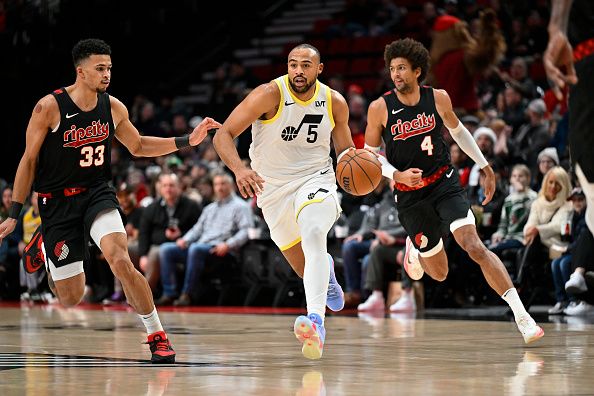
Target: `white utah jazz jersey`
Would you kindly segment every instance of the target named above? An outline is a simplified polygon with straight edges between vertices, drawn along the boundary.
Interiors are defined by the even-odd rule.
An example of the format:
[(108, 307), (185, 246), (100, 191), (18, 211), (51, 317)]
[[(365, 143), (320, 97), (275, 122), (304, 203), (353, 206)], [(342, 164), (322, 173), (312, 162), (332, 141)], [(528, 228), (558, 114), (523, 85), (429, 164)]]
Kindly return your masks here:
[(280, 90), (280, 101), (278, 110), (274, 117), (268, 120), (257, 120), (252, 125), (252, 142), (250, 149), (251, 167), (263, 177), (287, 182), (326, 169), (333, 173), (332, 162), (330, 155), (331, 133), (335, 125), (332, 114), (331, 89), (317, 80), (315, 86), (315, 92), (312, 98), (305, 102), (295, 97), (289, 89), (288, 75), (274, 79)]

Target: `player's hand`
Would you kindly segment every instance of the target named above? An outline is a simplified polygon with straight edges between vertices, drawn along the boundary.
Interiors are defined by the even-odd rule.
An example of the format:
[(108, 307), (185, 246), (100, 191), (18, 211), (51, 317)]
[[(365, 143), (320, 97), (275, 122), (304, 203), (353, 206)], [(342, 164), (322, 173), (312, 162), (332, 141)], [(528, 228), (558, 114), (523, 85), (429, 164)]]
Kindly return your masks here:
[(207, 135), (209, 130), (213, 129), (217, 129), (222, 126), (220, 123), (209, 117), (205, 117), (200, 123), (192, 132), (189, 137), (189, 142), (191, 146), (196, 146), (202, 142)]
[(482, 202), (483, 206), (489, 203), (492, 199), (495, 192), (496, 186), (496, 180), (495, 175), (490, 165), (488, 165), (481, 170), (485, 176), (484, 184), (485, 198)]
[(423, 186), (422, 174), (422, 170), (418, 168), (410, 168), (404, 171), (396, 171), (394, 174), (394, 181), (404, 184), (410, 187), (415, 187), (419, 188)]
[(558, 100), (562, 100), (563, 96), (563, 90), (567, 84), (576, 84), (578, 80), (576, 74), (573, 61), (573, 50), (566, 35), (560, 31), (554, 32), (550, 36), (547, 48), (543, 56), (543, 64), (552, 90)]
[(17, 220), (9, 217), (10, 218), (5, 219), (0, 225), (0, 246), (2, 243), (3, 239), (7, 236), (14, 230), (16, 226)]
[(225, 243), (221, 243), (216, 245), (210, 250), (210, 253), (214, 254), (220, 257), (224, 256), (228, 253), (229, 249), (229, 246)]
[(259, 194), (263, 190), (264, 186), (264, 180), (254, 170), (247, 168), (243, 168), (235, 173), (237, 186), (238, 186), (239, 192), (244, 199)]

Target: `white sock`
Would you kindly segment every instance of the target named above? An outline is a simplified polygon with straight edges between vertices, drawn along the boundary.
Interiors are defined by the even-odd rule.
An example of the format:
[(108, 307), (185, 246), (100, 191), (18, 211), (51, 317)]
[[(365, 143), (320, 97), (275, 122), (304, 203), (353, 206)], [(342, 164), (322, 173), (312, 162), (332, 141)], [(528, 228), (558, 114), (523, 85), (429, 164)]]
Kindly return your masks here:
[(323, 320), (325, 316), (328, 285), (328, 281), (330, 274), (330, 266), (328, 265), (327, 246), (327, 234), (335, 222), (337, 210), (336, 203), (333, 198), (329, 196), (321, 202), (309, 204), (302, 209), (298, 218), (302, 239), (301, 244), (305, 259), (305, 264), (303, 280), (307, 304), (307, 311), (308, 315), (314, 313), (319, 315)]
[(373, 290), (371, 297), (373, 297), (375, 299), (383, 299), (383, 292), (379, 290)]
[(158, 314), (155, 307), (151, 313), (144, 315), (138, 314), (146, 328), (149, 335), (163, 330)]
[(522, 302), (520, 299), (516, 289), (514, 288), (510, 288), (501, 296), (508, 304), (512, 310), (514, 314), (516, 321), (521, 317), (528, 314), (524, 307)]

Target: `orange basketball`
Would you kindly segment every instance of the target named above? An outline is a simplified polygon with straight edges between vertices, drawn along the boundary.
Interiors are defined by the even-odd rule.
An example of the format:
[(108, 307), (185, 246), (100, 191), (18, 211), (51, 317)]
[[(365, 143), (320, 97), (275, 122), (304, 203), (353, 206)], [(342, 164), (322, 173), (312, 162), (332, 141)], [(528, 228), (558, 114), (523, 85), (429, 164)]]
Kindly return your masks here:
[(382, 178), (381, 165), (376, 156), (367, 150), (364, 149), (348, 150), (341, 158), (336, 167), (336, 176), (338, 183), (346, 193), (358, 196), (366, 195), (375, 189), (379, 184)]

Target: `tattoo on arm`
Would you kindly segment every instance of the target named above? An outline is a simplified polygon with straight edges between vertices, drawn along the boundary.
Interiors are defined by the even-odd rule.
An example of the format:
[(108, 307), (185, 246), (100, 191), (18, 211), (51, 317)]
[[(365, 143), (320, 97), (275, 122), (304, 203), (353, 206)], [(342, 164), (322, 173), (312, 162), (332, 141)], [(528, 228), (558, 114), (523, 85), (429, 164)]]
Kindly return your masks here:
[(37, 103), (37, 104), (34, 109), (35, 113), (39, 113), (41, 112), (43, 108), (41, 104), (42, 103)]

